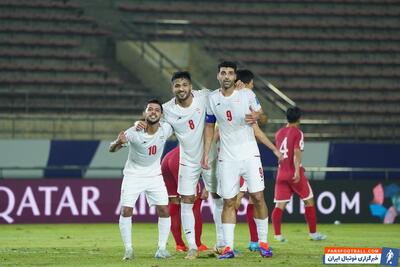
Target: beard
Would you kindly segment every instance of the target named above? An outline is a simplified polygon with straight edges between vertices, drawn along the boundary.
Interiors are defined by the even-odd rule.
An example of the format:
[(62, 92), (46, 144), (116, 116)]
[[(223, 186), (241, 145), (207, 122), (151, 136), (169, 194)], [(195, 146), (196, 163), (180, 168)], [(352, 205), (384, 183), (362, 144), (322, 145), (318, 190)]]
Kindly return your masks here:
[(176, 94), (175, 96), (178, 100), (178, 101), (182, 102), (180, 101), (184, 101), (188, 99), (190, 95), (190, 92), (187, 92), (186, 94), (182, 96), (180, 93)]
[(221, 88), (226, 89), (228, 89), (232, 87), (233, 85), (234, 87), (234, 81), (222, 81), (221, 84)]
[(159, 123), (160, 119), (161, 118), (153, 119), (155, 120), (150, 119), (150, 118), (149, 116), (146, 120), (146, 121), (149, 125), (153, 125)]

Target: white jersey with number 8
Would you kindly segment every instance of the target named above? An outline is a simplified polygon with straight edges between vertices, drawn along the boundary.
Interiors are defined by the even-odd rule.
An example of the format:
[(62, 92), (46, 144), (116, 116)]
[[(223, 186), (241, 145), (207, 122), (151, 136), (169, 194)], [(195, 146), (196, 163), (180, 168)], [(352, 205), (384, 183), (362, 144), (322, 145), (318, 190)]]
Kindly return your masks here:
[(177, 104), (175, 98), (172, 99), (163, 105), (164, 114), (164, 118), (173, 128), (180, 145), (180, 163), (185, 165), (192, 166), (200, 165), (203, 149), (203, 133), (207, 100), (210, 91), (206, 88), (201, 90), (192, 90), (193, 98), (193, 102), (189, 107), (185, 108), (182, 107)]

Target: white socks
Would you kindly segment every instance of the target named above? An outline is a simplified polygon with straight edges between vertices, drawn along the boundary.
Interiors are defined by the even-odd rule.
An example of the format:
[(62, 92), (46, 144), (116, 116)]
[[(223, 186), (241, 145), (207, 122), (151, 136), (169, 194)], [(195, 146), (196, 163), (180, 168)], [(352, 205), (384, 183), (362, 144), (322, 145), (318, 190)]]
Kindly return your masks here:
[(237, 224), (222, 223), (223, 232), (225, 245), (230, 247), (233, 251), (234, 238), (234, 234), (235, 226)]
[(164, 250), (166, 249), (166, 245), (168, 240), (171, 224), (171, 217), (165, 217), (167, 218), (159, 217), (158, 220), (158, 229), (159, 235), (158, 248)]
[[(120, 215), (119, 222), (119, 226), (122, 239), (124, 244), (125, 250), (132, 250), (132, 232), (131, 234), (132, 226), (132, 221), (131, 217), (124, 217)], [(158, 247), (161, 249), (166, 249), (166, 245), (168, 240), (171, 224), (171, 220), (170, 217), (164, 218), (159, 217), (158, 222), (159, 239), (158, 243)]]
[(181, 203), (181, 215), (182, 227), (188, 243), (189, 247), (189, 249), (196, 249), (197, 251), (197, 246), (195, 242), (195, 228), (194, 230), (195, 221), (193, 213), (193, 204), (183, 203)]
[(132, 240), (131, 233), (132, 225), (132, 221), (131, 217), (124, 217), (121, 215), (120, 214), (119, 222), (119, 226), (121, 235), (125, 248), (125, 250), (131, 250), (132, 248)]
[(222, 221), (223, 199), (224, 198), (219, 198), (217, 199), (213, 199), (214, 203), (214, 210), (213, 217), (216, 229), (216, 245), (217, 247), (221, 247), (225, 246), (224, 238), (223, 234)]
[(265, 219), (258, 219), (254, 218), (254, 220), (256, 224), (259, 241), (260, 242), (268, 243), (267, 239), (268, 231), (268, 217)]

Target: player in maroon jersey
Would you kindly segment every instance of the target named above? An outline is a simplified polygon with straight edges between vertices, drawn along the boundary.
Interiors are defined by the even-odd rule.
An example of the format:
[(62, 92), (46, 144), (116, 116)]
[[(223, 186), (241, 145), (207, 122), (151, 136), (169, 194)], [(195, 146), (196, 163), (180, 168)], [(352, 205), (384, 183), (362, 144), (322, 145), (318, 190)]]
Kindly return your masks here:
[(302, 152), (304, 149), (304, 138), (303, 133), (299, 128), (300, 123), (301, 111), (298, 107), (292, 107), (287, 109), (286, 115), (288, 123), (285, 127), (281, 128), (275, 135), (275, 143), (276, 147), (283, 155), (283, 160), (280, 161), (277, 173), (275, 189), (275, 201), (276, 205), (272, 214), (272, 220), (274, 227), (275, 234), (274, 239), (283, 243), (287, 241), (281, 233), (281, 224), (283, 212), (293, 193), (297, 194), (304, 202), (305, 206), (305, 218), (309, 227), (309, 235), (311, 240), (317, 241), (326, 239), (325, 235), (316, 232), (316, 213), (313, 196), (313, 193), (308, 180), (304, 173), (304, 169), (301, 164), (302, 156)]
[[(163, 159), (161, 165), (162, 174), (167, 190), (169, 198), (169, 210), (171, 218), (171, 229), (176, 245), (176, 251), (180, 252), (187, 251), (187, 248), (181, 236), (181, 220), (180, 201), (180, 197), (177, 191), (178, 185), (179, 157), (179, 145), (166, 154)], [(208, 247), (201, 243), (202, 226), (201, 209), (201, 204), (203, 199), (206, 199), (208, 194), (202, 191), (200, 185), (197, 186), (197, 195), (194, 203), (193, 210), (195, 221), (195, 240), (199, 251), (204, 251), (208, 249)]]

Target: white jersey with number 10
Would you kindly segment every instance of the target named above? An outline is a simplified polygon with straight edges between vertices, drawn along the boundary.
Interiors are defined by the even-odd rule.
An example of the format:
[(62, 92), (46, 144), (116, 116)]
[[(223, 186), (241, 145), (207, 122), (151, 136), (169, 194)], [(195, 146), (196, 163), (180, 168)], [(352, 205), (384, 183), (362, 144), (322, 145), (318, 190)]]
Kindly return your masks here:
[(132, 127), (125, 131), (125, 135), (128, 141), (129, 153), (123, 172), (124, 176), (132, 176), (138, 178), (161, 175), (160, 161), (166, 141), (172, 134), (172, 127), (167, 123), (161, 122), (158, 131), (154, 135), (150, 135), (143, 131), (137, 131)]

